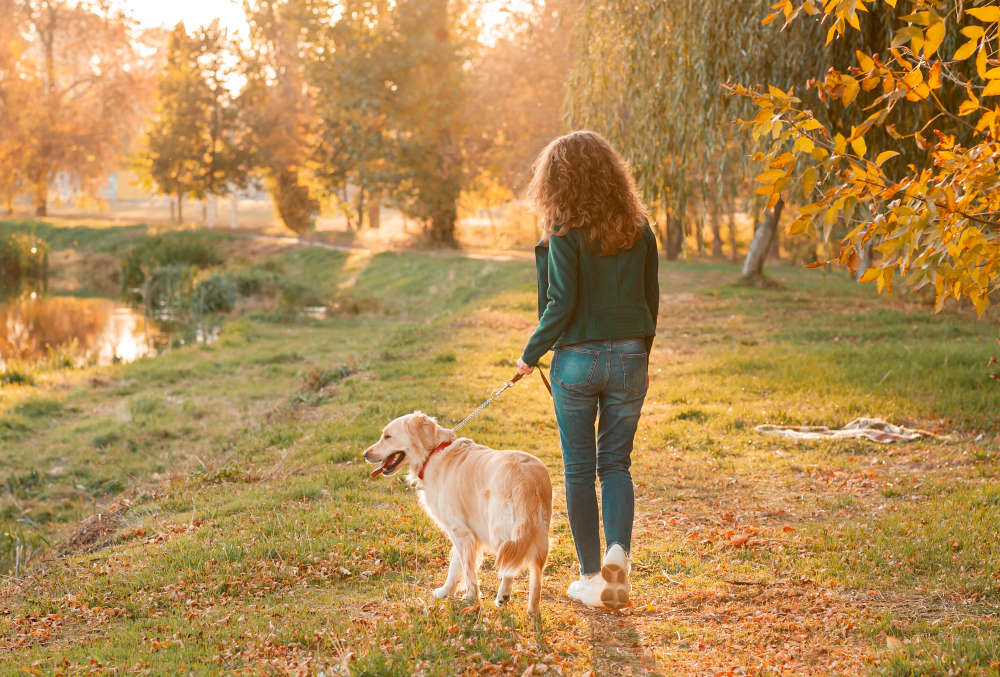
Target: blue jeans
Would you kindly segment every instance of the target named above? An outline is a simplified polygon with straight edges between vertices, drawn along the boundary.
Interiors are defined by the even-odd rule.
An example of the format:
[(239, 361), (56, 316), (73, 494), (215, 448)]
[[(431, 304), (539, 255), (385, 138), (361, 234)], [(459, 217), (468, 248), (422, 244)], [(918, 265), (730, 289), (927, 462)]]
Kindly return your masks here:
[[(634, 493), (630, 467), (634, 438), (647, 388), (648, 355), (642, 338), (581, 343), (556, 349), (551, 368), (552, 389), (562, 448), (568, 516), (583, 576), (598, 573), (602, 567), (595, 479), (600, 477), (605, 539), (608, 548), (617, 543), (629, 553), (634, 512)], [(595, 437), (595, 423), (599, 414), (599, 421)]]

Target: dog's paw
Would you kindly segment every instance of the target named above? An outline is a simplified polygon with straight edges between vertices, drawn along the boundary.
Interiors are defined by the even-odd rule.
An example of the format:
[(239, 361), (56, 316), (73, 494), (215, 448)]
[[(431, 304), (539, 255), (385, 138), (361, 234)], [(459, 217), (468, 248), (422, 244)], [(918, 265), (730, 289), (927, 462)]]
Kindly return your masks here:
[(508, 603), (510, 599), (510, 595), (498, 595), (495, 600), (495, 604), (499, 607), (503, 607)]
[(449, 594), (449, 592), (446, 588), (442, 586), (432, 591), (433, 596), (437, 599), (442, 599), (446, 598)]

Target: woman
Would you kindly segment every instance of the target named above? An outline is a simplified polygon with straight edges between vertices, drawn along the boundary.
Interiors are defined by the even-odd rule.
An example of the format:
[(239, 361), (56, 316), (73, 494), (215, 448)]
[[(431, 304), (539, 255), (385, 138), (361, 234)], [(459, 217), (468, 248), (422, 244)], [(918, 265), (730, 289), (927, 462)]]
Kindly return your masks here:
[[(635, 432), (648, 385), (648, 357), (655, 332), (659, 298), (656, 241), (627, 165), (602, 136), (590, 131), (577, 131), (552, 141), (537, 159), (528, 193), (543, 218), (543, 239), (536, 248), (540, 321), (518, 361), (518, 372), (528, 375), (546, 352), (554, 348), (551, 370), (552, 390), (562, 449), (568, 515), (582, 575), (568, 587), (567, 596), (588, 606), (618, 608), (628, 603), (629, 556), (634, 507), (633, 485), (629, 470)], [(606, 553), (601, 559), (595, 475), (600, 477)]]

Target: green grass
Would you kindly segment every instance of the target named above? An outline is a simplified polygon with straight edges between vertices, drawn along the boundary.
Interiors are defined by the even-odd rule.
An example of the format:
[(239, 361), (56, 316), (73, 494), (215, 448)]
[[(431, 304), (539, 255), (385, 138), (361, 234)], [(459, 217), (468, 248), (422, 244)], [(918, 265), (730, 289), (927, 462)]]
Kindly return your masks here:
[[(429, 596), (445, 574), (448, 546), (401, 479), (371, 481), (359, 455), (389, 419), (418, 408), (455, 423), (508, 377), (534, 319), (533, 266), (527, 261), (499, 262), (423, 254), (350, 254), (292, 248), (238, 264), (241, 271), (271, 271), (307, 298), (333, 309), (323, 321), (269, 308), (229, 322), (215, 345), (179, 348), (129, 365), (39, 375), (34, 385), (6, 386), (0, 405), (0, 536), (0, 568), (10, 570), (18, 542), (30, 568), (0, 585), (0, 672), (105, 670), (206, 673), (251, 671), (450, 675), (516, 671), (541, 663), (572, 673), (679, 674), (745, 669), (756, 673), (994, 674), (998, 668), (1000, 565), (996, 534), (1000, 516), (1000, 389), (985, 366), (996, 349), (997, 324), (885, 300), (841, 277), (794, 269), (774, 270), (785, 289), (767, 292), (735, 287), (736, 268), (716, 263), (664, 264), (661, 279), (664, 299), (651, 368), (652, 385), (636, 442), (635, 605), (616, 615), (578, 610), (561, 593), (577, 570), (562, 497), (557, 432), (546, 393), (536, 377), (520, 383), (471, 423), (467, 434), (492, 447), (525, 449), (546, 461), (556, 486), (556, 508), (540, 623), (525, 615), (522, 582), (509, 609), (470, 609)], [(863, 414), (951, 434), (951, 438), (887, 447), (864, 441), (796, 443), (754, 433), (757, 423), (840, 424)], [(481, 576), (485, 599), (497, 583), (488, 569)], [(729, 539), (749, 533), (744, 547)]]

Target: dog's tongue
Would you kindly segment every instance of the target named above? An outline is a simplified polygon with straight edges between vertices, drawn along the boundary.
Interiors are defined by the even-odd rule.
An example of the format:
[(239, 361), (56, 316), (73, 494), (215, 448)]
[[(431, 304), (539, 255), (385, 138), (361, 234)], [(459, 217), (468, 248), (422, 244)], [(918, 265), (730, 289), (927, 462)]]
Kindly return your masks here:
[(383, 463), (376, 468), (370, 472), (370, 477), (375, 478), (383, 473), (385, 469), (385, 460)]

